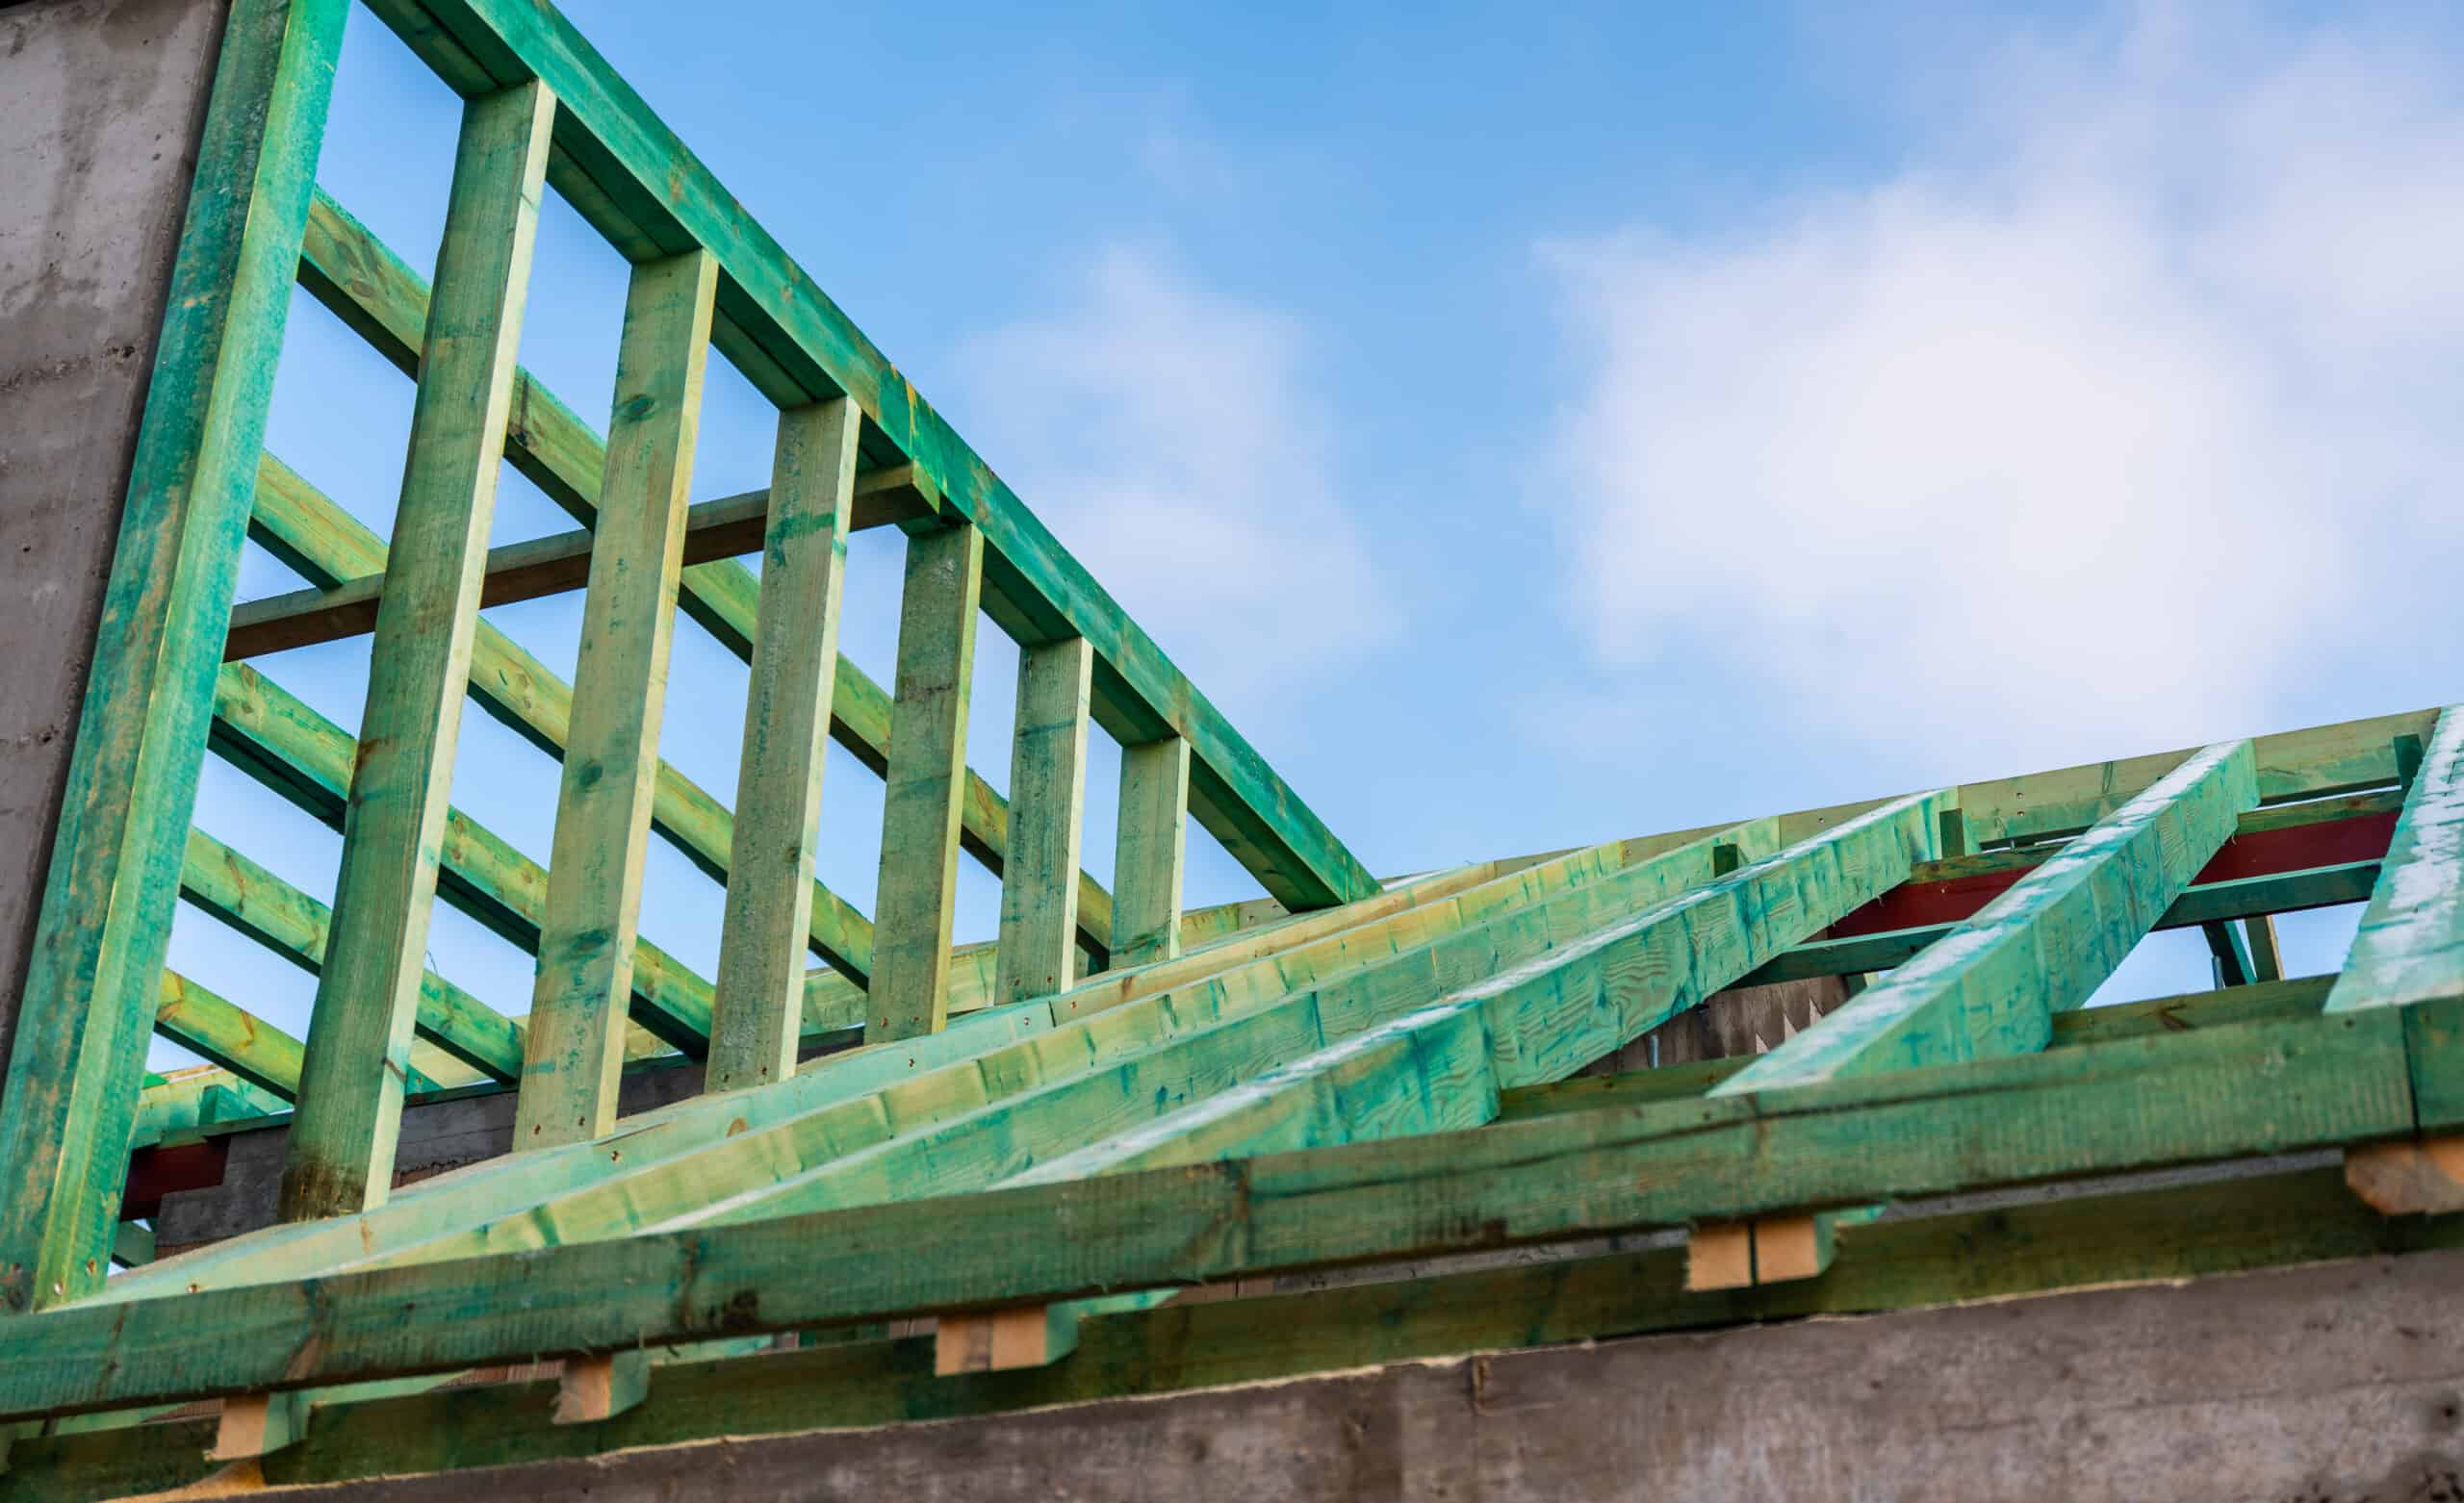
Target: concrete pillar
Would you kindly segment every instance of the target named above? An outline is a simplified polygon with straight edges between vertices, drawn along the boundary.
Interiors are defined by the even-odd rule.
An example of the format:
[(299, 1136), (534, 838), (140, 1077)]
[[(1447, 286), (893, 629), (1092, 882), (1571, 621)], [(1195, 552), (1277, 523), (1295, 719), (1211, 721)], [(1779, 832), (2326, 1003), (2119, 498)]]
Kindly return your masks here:
[(228, 0), (29, 0), (0, 8), (0, 1065), (13, 1032), (163, 311)]

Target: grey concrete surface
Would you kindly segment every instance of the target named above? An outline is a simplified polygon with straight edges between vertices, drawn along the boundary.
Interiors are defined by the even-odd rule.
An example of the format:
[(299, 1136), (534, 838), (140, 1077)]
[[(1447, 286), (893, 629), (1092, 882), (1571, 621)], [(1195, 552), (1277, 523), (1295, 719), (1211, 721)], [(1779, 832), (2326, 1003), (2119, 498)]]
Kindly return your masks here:
[(29, 0), (0, 9), (0, 850), (11, 853), (0, 865), (0, 1061), (12, 1033), (150, 369), (227, 0)]
[(601, 1503), (779, 1503), (895, 1496), (911, 1503), (1070, 1499), (1086, 1503), (1378, 1503), (1405, 1499), (1523, 1503), (1818, 1498), (1845, 1503), (1992, 1503), (1996, 1500), (2238, 1500), (2242, 1503), (2428, 1503), (2464, 1497), (2464, 1252), (2446, 1252), (1850, 1319), (1820, 1320), (1425, 1363), (1275, 1384), (894, 1428), (711, 1441), (564, 1462), (263, 1494), (451, 1503), (486, 1496)]

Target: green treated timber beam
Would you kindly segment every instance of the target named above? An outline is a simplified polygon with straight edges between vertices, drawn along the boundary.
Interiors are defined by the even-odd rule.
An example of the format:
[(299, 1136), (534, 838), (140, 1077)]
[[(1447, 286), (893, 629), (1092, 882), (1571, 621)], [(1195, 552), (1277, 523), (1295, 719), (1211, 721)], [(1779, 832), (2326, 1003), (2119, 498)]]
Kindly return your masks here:
[[(313, 975), (321, 974), (328, 950), (333, 916), (326, 905), (200, 829), (191, 829), (180, 879), (182, 898)], [(523, 1043), (522, 1031), (509, 1019), (443, 979), (424, 970), (417, 1006), (416, 1032), (456, 1060), (503, 1083), (520, 1079)]]
[(370, 1254), (519, 1213), (563, 1191), (649, 1164), (655, 1164), (801, 1114), (869, 1096), (894, 1082), (919, 1079), (1051, 1032), (1051, 1008), (1041, 1004), (980, 1014), (940, 1034), (892, 1047), (863, 1048), (811, 1062), (788, 1082), (762, 1091), (694, 1097), (627, 1120), (623, 1136), (612, 1144), (578, 1143), (538, 1150), (470, 1167), (451, 1180), (412, 1185), (370, 1212), (336, 1222), (277, 1227), (196, 1250), (137, 1280), (116, 1280), (97, 1297), (116, 1300), (140, 1299), (199, 1287), (306, 1277)]
[[(407, 374), (415, 375), (429, 290), (418, 274), (322, 191), (312, 202), (299, 271), (300, 285), (369, 341), (378, 353)], [(604, 447), (597, 432), (525, 371), (519, 375), (506, 454), (516, 469), (586, 527), (595, 522)], [(751, 572), (733, 561), (712, 561), (684, 570), (680, 608), (738, 657), (750, 662), (757, 626), (758, 580)], [(862, 670), (842, 655), (837, 666), (832, 709), (832, 736), (878, 777), (886, 769), (890, 698)], [(962, 838), (968, 853), (998, 877), (1007, 846), (1007, 803), (981, 777), (968, 772)], [(1109, 944), (1112, 901), (1107, 890), (1082, 872), (1079, 879), (1082, 943), (1100, 957)], [(328, 545), (335, 531), (366, 532), (327, 501), (299, 530), (303, 544)], [(382, 546), (370, 535), (375, 561), (362, 548), (351, 567), (301, 571), (321, 586), (382, 572)], [(895, 465), (859, 475), (859, 493), (894, 486), (914, 492), (918, 483), (911, 466)], [(687, 854), (722, 881), (725, 842), (683, 842)], [(298, 547), (261, 525), (258, 539), (291, 562)], [(548, 742), (524, 724), (507, 723), (553, 754), (561, 754), (561, 736)], [(473, 685), (487, 705), (488, 675), (481, 673)], [(517, 675), (507, 686), (519, 691), (528, 679)], [(868, 969), (869, 925), (861, 935)], [(817, 894), (817, 913), (830, 911)], [(490, 631), (482, 629), (483, 658)]]
[[(2464, 1246), (2464, 1217), (2380, 1219), (2357, 1205), (2332, 1171), (2307, 1170), (1910, 1217), (1855, 1230), (1856, 1255), (1822, 1280), (1689, 1296), (1681, 1253), (1657, 1250), (1530, 1262), (1323, 1289), (1191, 1302), (1089, 1321), (1077, 1360), (1041, 1370), (932, 1380), (932, 1337), (834, 1343), (753, 1358), (666, 1364), (642, 1407), (589, 1434), (547, 1423), (556, 1384), (536, 1381), (320, 1406), (306, 1439), (264, 1462), (266, 1480), (276, 1488), (406, 1476), (475, 1465), (510, 1465), (707, 1440), (715, 1414), (736, 1437), (927, 1421), (1173, 1392), (1549, 1344), (1827, 1315), (1863, 1314), (2103, 1285), (2183, 1280)], [(187, 1487), (214, 1469), (199, 1457), (215, 1432), (212, 1418), (176, 1419), (106, 1433), (54, 1433), (16, 1441), (9, 1479), (30, 1497), (97, 1499)]]
[[(384, 569), (388, 554), (383, 541), (270, 454), (262, 456), (250, 535), (313, 580), (331, 582)], [(474, 641), (469, 690), (475, 701), (510, 729), (561, 761), (574, 723), (571, 687), (491, 624), (480, 622)], [(662, 760), (655, 775), (652, 827), (706, 875), (725, 882), (732, 837), (732, 819), (723, 804)], [(870, 971), (871, 923), (835, 895), (817, 887), (812, 902), (812, 950), (834, 967), (860, 981)], [(217, 719), (216, 745), (245, 771), (324, 819), (321, 792), (299, 785), (288, 749), (276, 744), (272, 757), (257, 753), (250, 737)], [(246, 664), (225, 665), (223, 681), (263, 682)]]
[[(374, 629), (384, 583), (380, 574), (249, 601), (235, 610), (223, 651), (226, 662), (367, 634)], [(583, 529), (492, 548), (486, 557), (478, 601), (484, 609), (583, 589), (595, 533)], [(694, 504), (687, 512), (682, 557), (686, 567), (761, 552), (773, 493), (766, 489)], [(855, 494), (850, 532), (930, 517), (930, 508), (903, 470), (871, 471)]]
[[(217, 686), (214, 748), (218, 754), (323, 823), (339, 830), (357, 746), (347, 733), (246, 664), (226, 664)], [(447, 902), (525, 952), (535, 954), (548, 885), (546, 870), (459, 809), (448, 809), (442, 835), (437, 891)], [(699, 1057), (705, 1047), (713, 1003), (713, 985), (648, 940), (636, 939), (630, 1011), (636, 1023), (628, 1051), (636, 1057), (666, 1046)]]
[(2251, 746), (2241, 740), (2213, 747), (2173, 770), (1880, 982), (1767, 1054), (1713, 1093), (1730, 1095), (1794, 1087), (1851, 1076), (2033, 1051), (2045, 1046), (2054, 1014), (2076, 1007), (2117, 968), (2231, 834), (2238, 815), (2257, 802)]
[[(1000, 1184), (1013, 1187), (1277, 1152), (1476, 1128), (1497, 1117), (1500, 1100), (1482, 1003), (1476, 1000), (1447, 1002), (1407, 1014), (1275, 1069), (1140, 1128), (1046, 1161)], [(937, 1372), (941, 1374), (1041, 1365), (1075, 1348), (1079, 1325), (1090, 1316), (1159, 1304), (1168, 1292), (1147, 1292), (1032, 1310), (943, 1316), (937, 1332)]]
[(681, 530), (696, 448), (717, 266), (706, 253), (691, 252), (633, 267), (620, 341), (600, 538), (593, 551), (574, 682), (573, 724), (562, 771), (515, 1131), (517, 1151), (605, 1136), (614, 1126), (629, 1000), (680, 566)]
[(759, 611), (740, 753), (738, 810), (721, 937), (719, 1006), (714, 1017), (706, 1088), (715, 1091), (767, 1083), (794, 1074), (806, 987), (805, 955), (824, 780), (826, 736), (834, 687), (859, 420), (847, 403), (839, 401), (783, 411), (779, 417)]
[[(973, 1109), (1051, 1077), (1119, 1059), (1172, 1031), (1270, 1006), (1300, 988), (1354, 977), (1356, 1003), (1407, 1006), (1596, 926), (1603, 915), (1655, 901), (1711, 874), (1707, 839), (1687, 849), (1614, 841), (1458, 888), (1438, 881), (1381, 894), (1345, 927), (1342, 912), (1300, 919), (1307, 942), (1263, 955), (1192, 955), (1156, 970), (1168, 983), (1150, 992), (1125, 986), (1145, 973), (1100, 977), (1050, 1003), (979, 1012), (946, 1032), (817, 1061), (786, 1086), (680, 1105), (634, 1124), (609, 1161), (588, 1149), (467, 1169), (452, 1186), (415, 1187), (399, 1200), (332, 1229), (286, 1228), (243, 1237), (182, 1258), (173, 1268), (116, 1280), (103, 1297), (142, 1297), (159, 1278), (180, 1280), (165, 1287), (310, 1274), (373, 1254), (381, 1256), (500, 1219), (568, 1190), (673, 1160), (732, 1134), (742, 1138), (872, 1091), (883, 1095), (811, 1126), (809, 1136), (834, 1153), (882, 1142), (894, 1123), (910, 1129)], [(1768, 830), (1757, 825), (1722, 834), (1758, 855), (1770, 850)], [(1073, 1022), (1094, 1021), (1045, 1043), (1034, 1037), (1065, 1013)]]
[[(963, 1203), (932, 1200), (566, 1246), (511, 1258), (403, 1267), (146, 1302), (69, 1307), (0, 1328), (0, 1419), (465, 1368), (499, 1360), (1078, 1298), (1375, 1259), (1430, 1256), (1817, 1206), (1883, 1202), (2040, 1180), (2292, 1151), (2411, 1133), (2412, 1094), (2399, 1019), (2383, 1013), (2212, 1030), (1826, 1083), (1802, 1089), (1555, 1116), (1476, 1130), (991, 1192)], [(2310, 1083), (2302, 1090), (2249, 1090), (2258, 1075)]]
[(0, 1308), (20, 1312), (89, 1291), (104, 1284), (129, 1140), (176, 899), (176, 882), (209, 724), (217, 637), (235, 592), (254, 465), (262, 441), (347, 6), (346, 0), (236, 0), (228, 11), (132, 464), (32, 942), (0, 1115)]
[(164, 972), (154, 1030), (250, 1084), (289, 1102), (296, 1098), (304, 1048), (300, 1040), (251, 1014), (213, 991), (167, 967)]
[[(2158, 930), (2191, 928), (2210, 923), (2364, 902), (2381, 871), (2379, 861), (2362, 861), (2264, 877), (2195, 885), (2179, 897), (2155, 926)], [(1759, 985), (1802, 979), (1886, 970), (1899, 965), (1952, 930), (1953, 926), (1945, 925), (1886, 931), (1844, 939), (1809, 942), (1783, 955), (1746, 979), (1743, 984)]]
[[(992, 1002), (1003, 1005), (1067, 990), (1076, 981), (1078, 904), (1092, 652), (1082, 638), (1020, 650), (1010, 781), (1013, 798), (1009, 858), (1002, 881)], [(1115, 953), (1116, 967), (1126, 958)]]
[(848, 395), (866, 413), (890, 463), (911, 462), (955, 514), (983, 529), (987, 545), (988, 610), (1024, 646), (1078, 634), (1092, 643), (1097, 658), (1096, 719), (1126, 744), (1180, 734), (1193, 748), (1193, 811), (1267, 888), (1295, 910), (1335, 905), (1375, 892), (1376, 881), (1044, 526), (553, 8), (501, 0), (381, 0), (371, 7), (456, 89), (472, 93), (541, 77), (566, 104), (551, 178), (628, 258), (706, 248), (727, 272), (716, 334), (722, 351), (781, 406)]
[[(1408, 911), (1368, 928), (1351, 950), (1310, 958), (1286, 953), (1176, 990), (1099, 1009), (1040, 1034), (971, 1053), (960, 1063), (885, 1086), (863, 1100), (826, 1096), (812, 1108), (753, 1121), (716, 1144), (697, 1140), (682, 1151), (601, 1166), (514, 1215), (477, 1216), (478, 1203), (444, 1205), (444, 1214), (381, 1232), (361, 1217), (361, 1236), (342, 1244), (351, 1262), (424, 1261), (608, 1236), (702, 1217), (778, 1215), (796, 1206), (854, 1204), (979, 1188), (1016, 1168), (1123, 1131), (1490, 976), (1501, 966), (1538, 957), (1711, 878), (1713, 841), (1604, 871), (1592, 852), (1570, 858), (1564, 869), (1521, 872), (1450, 904), (1473, 921), (1445, 925), (1433, 911)], [(266, 1263), (240, 1246), (230, 1256), (262, 1277)], [(784, 1088), (732, 1099), (770, 1106)]]
[(390, 1188), (406, 1074), (479, 603), (555, 98), (534, 80), (466, 103), (438, 263), (440, 291), (431, 307), (392, 547), (376, 610), (360, 747), (346, 802), (333, 915), (281, 1185), (279, 1216), (288, 1221), (348, 1213), (382, 1200)]
[[(2255, 1022), (2295, 1020), (2318, 1017), (2333, 978), (2322, 976), (2175, 995), (2062, 1013), (2055, 1017), (2048, 1051)], [(1738, 1056), (1600, 1076), (1588, 1076), (1513, 1089), (1502, 1094), (1499, 1119), (1505, 1120), (1687, 1099), (1704, 1095), (1750, 1066), (1758, 1056)]]

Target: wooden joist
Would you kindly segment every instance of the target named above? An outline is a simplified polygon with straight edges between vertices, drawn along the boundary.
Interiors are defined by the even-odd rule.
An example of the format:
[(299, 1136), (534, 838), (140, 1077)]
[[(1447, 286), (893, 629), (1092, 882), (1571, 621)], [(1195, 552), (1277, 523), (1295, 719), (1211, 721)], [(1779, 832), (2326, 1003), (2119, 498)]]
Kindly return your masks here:
[(741, 743), (736, 821), (721, 937), (718, 1004), (713, 1020), (706, 1088), (716, 1091), (766, 1083), (793, 1074), (801, 1029), (817, 830), (822, 806), (825, 739), (838, 657), (837, 639), (858, 434), (858, 415), (842, 400), (785, 412), (779, 417), (772, 493), (778, 502), (767, 519), (762, 597)]
[(437, 853), (449, 798), (482, 579), (556, 99), (533, 80), (465, 105), (404, 473), (374, 631), (360, 750), (346, 803), (330, 944), (321, 975), (281, 1191), (281, 1216), (295, 1220), (360, 1210), (388, 1194), (437, 876)]
[(1127, 967), (1174, 958), (1181, 953), (1181, 915), (1191, 769), (1189, 742), (1172, 737), (1122, 747), (1119, 780), (1113, 946), (1116, 965)]
[[(1711, 1219), (1748, 1219), (1822, 1205), (1882, 1202), (2006, 1184), (2264, 1154), (2411, 1133), (2415, 1101), (2399, 1020), (2386, 1014), (2206, 1030), (1773, 1092), (1553, 1116), (1476, 1130), (1000, 1191), (972, 1199), (962, 1216), (938, 1199), (549, 1248), (518, 1257), (380, 1269), (317, 1281), (213, 1290), (180, 1301), (79, 1306), (0, 1325), (0, 1418), (473, 1366), (519, 1353), (589, 1351), (1172, 1286), (1371, 1258), (1417, 1257)], [(2252, 1079), (2297, 1079), (2315, 1088), (2250, 1089)], [(407, 1318), (450, 1309), (458, 1319)]]
[[(369, 633), (374, 629), (383, 584), (382, 575), (358, 577), (329, 588), (304, 590), (246, 602), (234, 611), (223, 653), (226, 661), (242, 660)], [(494, 607), (578, 590), (586, 586), (593, 533), (585, 529), (494, 548), (486, 555), (478, 604)], [(761, 552), (773, 492), (766, 489), (695, 504), (687, 512), (682, 561), (688, 567)], [(855, 492), (850, 532), (930, 518), (931, 504), (913, 485), (910, 469), (868, 471)]]
[(2464, 1138), (2451, 1131), (2464, 1105), (2464, 1084), (2457, 1084), (2452, 1042), (2464, 1033), (2464, 706), (2443, 711), (2413, 776), (2381, 872), (2358, 924), (2356, 938), (2324, 1006), (2330, 1018), (2400, 1016), (2415, 1047), (2416, 1091), (2427, 1106), (2420, 1140), (2348, 1150), (2347, 1176), (2356, 1194), (2389, 1215), (2464, 1209)]

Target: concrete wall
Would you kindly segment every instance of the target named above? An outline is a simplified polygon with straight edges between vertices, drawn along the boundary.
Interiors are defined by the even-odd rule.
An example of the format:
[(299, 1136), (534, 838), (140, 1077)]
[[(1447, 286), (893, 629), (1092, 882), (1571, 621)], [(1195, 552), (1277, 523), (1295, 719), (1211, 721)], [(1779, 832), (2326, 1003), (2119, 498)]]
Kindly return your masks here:
[(0, 1060), (13, 1032), (92, 644), (228, 0), (30, 0), (0, 9)]
[(911, 1503), (998, 1503), (1063, 1498), (1087, 1503), (1381, 1503), (1404, 1499), (1497, 1503), (1606, 1503), (1649, 1499), (1821, 1499), (1848, 1503), (2236, 1499), (2259, 1503), (2422, 1503), (2464, 1497), (2464, 1253), (2436, 1253), (2166, 1286), (2143, 1286), (1854, 1319), (1820, 1320), (1420, 1363), (1276, 1384), (937, 1423), (638, 1450), (601, 1458), (312, 1490), (315, 1497), (449, 1503), (485, 1496), (596, 1503), (758, 1503), (894, 1496)]

